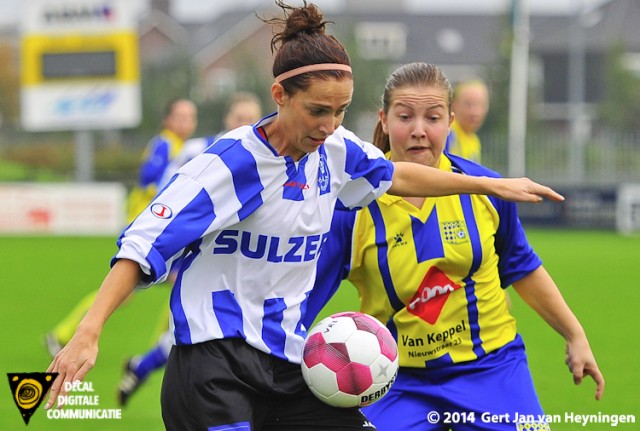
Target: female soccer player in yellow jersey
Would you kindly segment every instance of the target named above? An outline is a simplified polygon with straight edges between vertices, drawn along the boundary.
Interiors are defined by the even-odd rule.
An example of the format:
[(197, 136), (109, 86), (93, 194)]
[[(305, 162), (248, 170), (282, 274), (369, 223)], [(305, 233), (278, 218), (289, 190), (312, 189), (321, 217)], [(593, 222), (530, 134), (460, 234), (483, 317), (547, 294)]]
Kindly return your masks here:
[[(509, 285), (566, 340), (566, 362), (577, 384), (589, 374), (597, 383), (596, 398), (602, 397), (604, 381), (582, 327), (563, 299), (556, 285), (527, 241), (513, 203), (484, 195), (465, 195), (441, 197), (402, 197), (384, 194), (360, 212), (336, 211), (329, 237), (321, 253), (316, 284), (309, 300), (305, 324), (309, 324), (344, 276), (357, 287), (361, 300), (361, 310), (386, 323), (398, 341), (401, 367), (395, 384), (386, 396), (363, 411), (379, 431), (439, 430), (450, 429), (444, 422), (448, 417), (454, 430), (490, 430), (545, 429), (549, 426), (540, 420), (543, 414), (528, 368), (523, 341), (516, 331), (515, 319), (508, 311), (504, 289)], [(373, 142), (394, 162), (412, 162), (463, 175), (496, 177), (495, 173), (473, 162), (442, 153), (452, 119), (450, 83), (438, 67), (424, 63), (414, 63), (400, 67), (388, 78)], [(537, 428), (517, 428), (514, 422), (522, 419)]]

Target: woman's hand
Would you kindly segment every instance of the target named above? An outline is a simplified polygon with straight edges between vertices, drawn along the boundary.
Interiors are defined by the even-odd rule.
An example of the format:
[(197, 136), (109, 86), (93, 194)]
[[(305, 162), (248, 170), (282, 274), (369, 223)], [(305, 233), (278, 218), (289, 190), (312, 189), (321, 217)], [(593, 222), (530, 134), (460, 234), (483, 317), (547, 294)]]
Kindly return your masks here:
[(602, 397), (604, 390), (605, 382), (594, 357), (585, 332), (577, 318), (569, 308), (555, 283), (544, 267), (540, 266), (535, 270), (519, 280), (513, 283), (513, 287), (526, 303), (534, 310), (555, 330), (566, 340), (566, 351), (565, 362), (572, 374), (575, 384), (580, 384), (585, 376), (591, 376), (597, 384), (595, 397), (598, 401)]
[(599, 369), (586, 337), (583, 337), (575, 341), (571, 341), (567, 340), (565, 362), (573, 376), (574, 383), (579, 386), (585, 376), (591, 376), (596, 383), (595, 399), (600, 400), (603, 394), (605, 385), (605, 381), (603, 376)]
[(47, 370), (48, 373), (57, 372), (58, 374), (51, 387), (50, 392), (49, 399), (44, 409), (49, 409), (57, 404), (58, 408), (63, 406), (58, 401), (58, 397), (66, 395), (73, 383), (77, 381), (82, 381), (90, 370), (95, 364), (98, 353), (98, 337), (83, 332), (79, 329), (78, 331), (65, 347), (56, 355)]
[(505, 200), (519, 202), (528, 202), (537, 203), (541, 202), (546, 198), (555, 201), (564, 201), (564, 197), (549, 187), (539, 184), (525, 177), (520, 178), (506, 178), (498, 179), (492, 178), (488, 180), (499, 182), (491, 187), (494, 192), (488, 193)]

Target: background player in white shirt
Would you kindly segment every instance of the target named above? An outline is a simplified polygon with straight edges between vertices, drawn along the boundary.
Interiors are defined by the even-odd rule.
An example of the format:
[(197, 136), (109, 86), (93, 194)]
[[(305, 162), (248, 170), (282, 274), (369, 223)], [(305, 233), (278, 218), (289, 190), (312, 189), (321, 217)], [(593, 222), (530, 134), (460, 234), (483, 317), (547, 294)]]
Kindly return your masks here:
[(255, 125), (236, 129), (181, 168), (145, 211), (125, 231), (118, 242), (120, 248), (93, 304), (70, 341), (49, 366), (48, 372), (58, 372), (46, 408), (52, 408), (65, 383), (83, 379), (96, 362), (99, 336), (107, 319), (135, 287), (164, 281), (175, 259), (185, 259), (171, 294), (171, 328), (175, 344), (170, 355), (163, 383), (162, 404), (163, 419), (168, 430), (200, 429), (277, 430), (373, 429), (357, 409), (338, 409), (320, 402), (305, 385), (299, 365), (306, 329), (301, 322), (315, 277), (316, 263), (337, 203), (348, 208), (361, 208), (386, 191), (403, 196), (437, 196), (459, 193), (488, 194), (507, 199), (537, 202), (544, 197), (562, 200), (553, 190), (526, 179), (480, 178), (449, 173), (412, 163), (392, 163), (376, 148), (340, 126), (352, 97), (353, 85), (349, 56), (341, 43), (324, 31), (326, 23), (316, 5), (289, 6), (277, 0), (286, 17), (267, 21), (285, 28), (274, 36), (272, 47), (277, 48), (273, 68), (275, 79), (270, 91), (278, 110)]

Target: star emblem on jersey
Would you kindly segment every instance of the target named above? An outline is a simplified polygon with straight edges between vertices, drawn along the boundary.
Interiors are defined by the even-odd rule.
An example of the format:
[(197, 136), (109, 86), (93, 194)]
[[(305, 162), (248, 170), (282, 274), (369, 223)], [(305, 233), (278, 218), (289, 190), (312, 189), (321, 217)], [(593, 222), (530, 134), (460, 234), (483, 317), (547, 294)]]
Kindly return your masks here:
[(461, 286), (455, 283), (442, 271), (435, 266), (430, 268), (418, 288), (416, 292), (412, 297), (407, 306), (408, 311), (432, 325), (437, 321), (442, 310), (451, 293), (460, 288)]
[(469, 241), (465, 223), (462, 219), (457, 221), (447, 222), (441, 222), (442, 235), (445, 242), (451, 244), (459, 244), (466, 243)]

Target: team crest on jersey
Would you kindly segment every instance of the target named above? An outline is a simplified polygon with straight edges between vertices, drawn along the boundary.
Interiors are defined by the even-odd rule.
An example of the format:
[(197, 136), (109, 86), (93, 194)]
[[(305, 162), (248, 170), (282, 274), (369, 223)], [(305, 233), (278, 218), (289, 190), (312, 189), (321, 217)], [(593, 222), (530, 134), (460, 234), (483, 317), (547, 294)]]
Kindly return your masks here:
[(172, 210), (166, 205), (160, 203), (156, 203), (151, 206), (151, 211), (153, 215), (161, 219), (168, 219), (172, 217)]
[(328, 193), (329, 189), (330, 177), (328, 168), (327, 164), (326, 155), (321, 153), (320, 156), (318, 171), (318, 185), (320, 190), (320, 194)]
[(449, 244), (455, 245), (469, 242), (469, 240), (465, 222), (461, 220), (457, 220), (459, 221), (443, 222), (441, 223), (441, 227), (444, 241)]
[(418, 289), (409, 302), (407, 306), (407, 310), (418, 317), (433, 325), (437, 320), (450, 294), (462, 286), (455, 283), (442, 271), (435, 266), (430, 268), (418, 288)]

